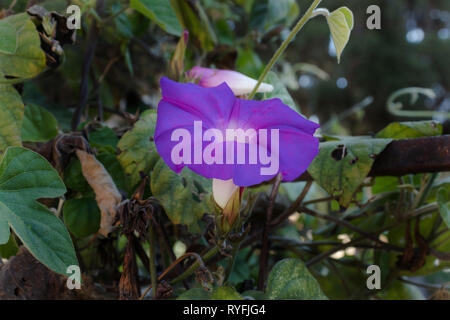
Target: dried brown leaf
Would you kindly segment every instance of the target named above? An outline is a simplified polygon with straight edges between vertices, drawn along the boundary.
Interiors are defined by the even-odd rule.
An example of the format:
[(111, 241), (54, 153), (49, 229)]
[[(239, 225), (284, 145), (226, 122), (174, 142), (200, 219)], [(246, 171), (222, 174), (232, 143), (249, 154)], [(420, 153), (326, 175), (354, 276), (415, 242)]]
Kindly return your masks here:
[(115, 221), (117, 212), (117, 208), (121, 201), (122, 197), (109, 173), (108, 173), (104, 167), (95, 157), (95, 156), (81, 150), (77, 150), (76, 153), (81, 163), (83, 175), (96, 194), (96, 200), (101, 212), (101, 220), (99, 232), (106, 237), (113, 229), (113, 225)]

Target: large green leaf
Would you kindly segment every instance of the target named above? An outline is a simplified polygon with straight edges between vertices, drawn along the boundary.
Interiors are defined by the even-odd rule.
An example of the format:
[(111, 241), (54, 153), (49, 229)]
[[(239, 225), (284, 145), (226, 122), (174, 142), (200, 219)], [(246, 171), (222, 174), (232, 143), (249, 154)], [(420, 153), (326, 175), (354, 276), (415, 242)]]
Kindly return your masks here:
[(211, 293), (201, 288), (193, 288), (183, 293), (177, 297), (177, 300), (209, 300), (211, 296)]
[[(0, 83), (16, 83), (21, 82), (25, 79), (33, 78), (46, 69), (46, 58), (44, 53), (41, 49), (40, 38), (35, 26), (28, 15), (24, 13), (10, 16), (2, 20), (2, 25), (8, 25), (7, 30), (2, 31), (9, 34), (10, 38), (16, 37), (16, 48), (13, 53), (12, 50), (0, 50)], [(7, 47), (12, 48), (11, 43)], [(14, 31), (13, 35), (9, 33)]]
[(141, 179), (139, 173), (142, 172), (148, 174), (159, 158), (154, 142), (151, 140), (155, 132), (156, 120), (156, 112), (153, 110), (148, 110), (142, 114), (139, 121), (135, 124), (134, 128), (125, 134), (118, 143), (118, 147), (122, 152), (119, 154), (118, 159), (130, 179), (130, 186), (133, 187), (137, 185)]
[(273, 92), (268, 92), (264, 94), (264, 99), (268, 99), (277, 98), (281, 99), (283, 103), (287, 105), (295, 111), (300, 113), (300, 110), (285, 86), (274, 72), (270, 71), (265, 79), (265, 82), (271, 84), (274, 88)]
[(243, 299), (239, 294), (233, 287), (227, 286), (222, 286), (224, 287), (219, 287), (215, 289), (211, 296), (212, 301), (213, 300), (243, 300)]
[(182, 32), (182, 28), (180, 24), (177, 16), (169, 0), (130, 0), (130, 7), (136, 10), (150, 19), (160, 26), (164, 30), (173, 35), (180, 36)]
[(350, 35), (353, 28), (353, 14), (351, 10), (346, 7), (342, 7), (332, 12), (327, 16), (327, 20), (330, 30), (332, 39), (336, 49), (337, 58), (339, 63), (342, 54), (350, 38)]
[(415, 122), (397, 122), (389, 124), (388, 126), (376, 134), (377, 139), (378, 138), (407, 139), (414, 138), (427, 137), (434, 136), (438, 136), (442, 134), (443, 129), (442, 125), (433, 121), (417, 121)]
[(22, 128), (22, 140), (29, 142), (45, 142), (50, 140), (57, 136), (58, 132), (58, 124), (56, 118), (48, 111), (44, 108), (33, 104), (26, 104)]
[(14, 54), (16, 52), (17, 48), (18, 36), (16, 31), (14, 27), (5, 19), (1, 20), (0, 21), (0, 53), (10, 54)]
[(5, 150), (9, 146), (21, 146), (21, 130), (24, 112), (24, 106), (20, 96), (16, 90), (10, 85), (0, 85), (0, 153)]
[(194, 288), (189, 290), (178, 296), (177, 300), (243, 300), (242, 296), (231, 286), (224, 286), (216, 288), (213, 292), (209, 292), (201, 288)]
[(37, 259), (49, 268), (58, 273), (65, 274), (68, 266), (78, 264), (73, 245), (69, 234), (63, 223), (51, 212), (44, 206), (35, 200), (42, 198), (54, 198), (63, 195), (66, 189), (58, 174), (42, 156), (30, 150), (20, 147), (9, 147), (3, 155), (0, 165), (0, 240), (4, 240), (5, 236), (9, 238), (9, 227), (11, 227), (24, 244)]
[(269, 276), (266, 291), (266, 298), (273, 300), (284, 300), (288, 299), (299, 300), (326, 300), (327, 298), (322, 291), (316, 279), (312, 276), (303, 262), (298, 259), (284, 259), (276, 264), (273, 268)]
[(450, 229), (450, 201), (447, 190), (444, 188), (440, 188), (437, 193), (437, 200), (439, 207), (439, 209), (442, 219)]
[(100, 226), (100, 221), (101, 217), (100, 210), (95, 199), (93, 198), (81, 198), (79, 199), (73, 199), (67, 200), (64, 204), (63, 211), (64, 217), (64, 221), (67, 227), (76, 237), (81, 238), (88, 236), (95, 233), (99, 230)]
[(151, 175), (151, 190), (153, 194), (162, 204), (168, 216), (174, 224), (183, 224), (188, 226), (191, 232), (199, 232), (198, 222), (204, 214), (211, 210), (210, 196), (212, 188), (212, 181), (194, 173), (186, 168), (178, 175), (169, 168), (161, 158), (155, 166)]
[(327, 191), (331, 195), (340, 195), (339, 201), (342, 206), (348, 206), (354, 193), (367, 176), (377, 155), (384, 150), (387, 145), (393, 140), (389, 139), (374, 139), (352, 138), (347, 138), (342, 140), (321, 143), (319, 149), (319, 154), (314, 160), (308, 169), (308, 171), (317, 183)]

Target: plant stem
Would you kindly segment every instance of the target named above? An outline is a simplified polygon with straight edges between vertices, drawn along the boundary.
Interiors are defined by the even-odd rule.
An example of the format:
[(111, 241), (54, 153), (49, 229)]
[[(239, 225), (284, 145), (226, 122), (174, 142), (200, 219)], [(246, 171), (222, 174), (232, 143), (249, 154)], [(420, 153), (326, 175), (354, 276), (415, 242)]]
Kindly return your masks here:
[[(171, 281), (171, 284), (173, 284), (188, 278), (190, 276), (195, 272), (200, 265), (199, 261), (197, 261), (182, 274)], [(202, 257), (202, 259), (205, 263), (215, 256), (219, 251), (219, 248), (216, 246), (212, 248)]]
[(309, 8), (298, 22), (289, 35), (283, 42), (277, 50), (274, 55), (266, 66), (264, 70), (259, 78), (257, 83), (250, 95), (248, 99), (253, 99), (259, 87), (264, 80), (268, 73), (269, 72), (291, 42), (306, 23), (312, 16), (314, 11), (317, 7), (320, 4), (321, 0), (315, 0)]
[(277, 176), (272, 189), (269, 201), (264, 229), (262, 236), (262, 243), (259, 264), (258, 287), (259, 290), (264, 290), (264, 285), (266, 280), (268, 263), (269, 257), (269, 246), (270, 248), (269, 240), (269, 236), (272, 219), (272, 215), (275, 203), (275, 202), (282, 179), (281, 172)]
[(149, 228), (150, 248), (150, 268), (151, 282), (153, 290), (153, 298), (156, 298), (157, 290), (157, 281), (156, 266), (156, 262), (155, 257), (156, 259), (155, 250), (155, 245), (156, 239), (153, 226), (151, 223)]

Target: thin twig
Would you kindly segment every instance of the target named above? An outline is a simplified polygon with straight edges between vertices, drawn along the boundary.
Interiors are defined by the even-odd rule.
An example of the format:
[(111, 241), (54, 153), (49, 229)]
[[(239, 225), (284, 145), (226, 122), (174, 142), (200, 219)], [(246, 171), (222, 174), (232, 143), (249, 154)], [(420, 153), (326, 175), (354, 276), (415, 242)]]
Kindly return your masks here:
[(360, 234), (367, 238), (368, 238), (381, 245), (389, 247), (395, 250), (402, 251), (402, 248), (382, 241), (375, 235), (371, 233), (365, 231), (344, 220), (342, 220), (333, 216), (320, 213), (314, 211), (308, 208), (302, 207), (300, 211), (309, 215), (329, 221), (347, 228)]
[[(76, 131), (81, 121), (81, 118), (89, 98), (89, 73), (94, 58), (99, 36), (99, 30), (97, 21), (94, 19), (89, 30), (87, 40), (87, 47), (83, 58), (82, 73), (82, 77), (80, 87), (80, 96), (79, 101), (76, 107), (72, 120), (72, 130)], [(97, 0), (97, 10), (102, 12), (104, 0)]]
[(263, 291), (267, 272), (269, 251), (269, 236), (271, 225), (271, 219), (275, 202), (282, 179), (281, 173), (277, 175), (277, 176), (273, 186), (269, 201), (269, 205), (267, 209), (267, 213), (266, 218), (262, 240), (262, 246), (260, 256), (259, 267), (258, 288)]
[(294, 203), (292, 203), (290, 207), (282, 214), (273, 221), (271, 222), (271, 226), (272, 228), (279, 225), (280, 224), (295, 212), (302, 203), (304, 199), (309, 191), (311, 187), (313, 182), (312, 181), (308, 181), (305, 186), (301, 193)]
[[(196, 253), (187, 253), (181, 256), (170, 265), (157, 279), (157, 281), (161, 281), (167, 274), (181, 262), (185, 259), (189, 257), (193, 257), (197, 260), (196, 264), (197, 264), (201, 267), (206, 269), (207, 270), (204, 262), (200, 256)], [(139, 299), (139, 300), (143, 300), (143, 299), (153, 287), (151, 284), (142, 295)]]

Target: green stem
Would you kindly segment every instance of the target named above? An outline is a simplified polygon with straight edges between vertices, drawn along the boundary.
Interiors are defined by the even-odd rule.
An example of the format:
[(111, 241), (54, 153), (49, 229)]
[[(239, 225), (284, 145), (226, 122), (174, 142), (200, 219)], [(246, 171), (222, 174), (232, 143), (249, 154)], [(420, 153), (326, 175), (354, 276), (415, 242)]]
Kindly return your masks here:
[(317, 7), (320, 4), (321, 0), (315, 0), (309, 8), (298, 22), (289, 35), (277, 50), (274, 55), (266, 66), (264, 70), (259, 78), (257, 83), (250, 95), (248, 99), (253, 99), (259, 87), (264, 80), (268, 73), (269, 72), (291, 42), (306, 23), (313, 15), (314, 11)]
[(415, 203), (413, 204), (413, 208), (417, 208), (421, 206), (426, 200), (436, 179), (438, 175), (438, 173), (432, 173), (427, 182), (426, 183), (425, 187), (423, 188), (417, 196), (416, 199), (417, 199)]
[(150, 225), (149, 229), (150, 249), (150, 258), (149, 256), (150, 262), (150, 266), (151, 282), (153, 290), (153, 298), (156, 298), (157, 288), (157, 279), (156, 264), (155, 245), (156, 239), (155, 234), (153, 229), (153, 225)]
[[(192, 266), (188, 268), (185, 272), (171, 281), (170, 283), (173, 284), (186, 279), (190, 276), (197, 270), (200, 265), (200, 264), (197, 260)], [(215, 256), (219, 251), (219, 247), (215, 246), (206, 253), (202, 258), (203, 262), (205, 263)]]
[(241, 241), (236, 241), (238, 242), (233, 243), (233, 248), (231, 253), (231, 257), (228, 263), (225, 274), (225, 279), (227, 282), (233, 270), (236, 259), (236, 257), (239, 251), (241, 243)]

